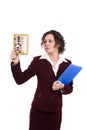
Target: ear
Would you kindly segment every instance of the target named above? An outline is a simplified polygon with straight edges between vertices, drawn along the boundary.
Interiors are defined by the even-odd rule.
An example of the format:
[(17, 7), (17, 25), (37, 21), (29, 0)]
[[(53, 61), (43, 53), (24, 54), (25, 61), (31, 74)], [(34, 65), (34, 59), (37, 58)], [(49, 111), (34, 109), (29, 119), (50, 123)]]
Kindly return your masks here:
[(57, 44), (57, 48), (61, 47), (60, 46), (60, 44)]
[(56, 42), (55, 47), (59, 48), (60, 46), (61, 45), (57, 43)]

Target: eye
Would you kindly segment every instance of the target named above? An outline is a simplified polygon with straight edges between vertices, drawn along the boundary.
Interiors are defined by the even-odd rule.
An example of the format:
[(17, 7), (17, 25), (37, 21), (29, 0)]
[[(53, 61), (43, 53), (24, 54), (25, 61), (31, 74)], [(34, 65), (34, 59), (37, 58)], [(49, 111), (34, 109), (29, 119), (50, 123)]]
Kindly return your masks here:
[(48, 41), (44, 40), (43, 43), (44, 44)]
[(49, 43), (55, 42), (53, 40), (49, 40)]

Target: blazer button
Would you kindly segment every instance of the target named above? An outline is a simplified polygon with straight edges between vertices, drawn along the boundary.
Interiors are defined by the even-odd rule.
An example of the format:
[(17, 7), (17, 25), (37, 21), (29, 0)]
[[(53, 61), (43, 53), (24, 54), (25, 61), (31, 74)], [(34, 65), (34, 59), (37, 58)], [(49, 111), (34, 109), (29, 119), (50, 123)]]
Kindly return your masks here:
[(54, 95), (51, 95), (51, 98), (54, 98)]
[(38, 97), (40, 98), (42, 94), (41, 92)]

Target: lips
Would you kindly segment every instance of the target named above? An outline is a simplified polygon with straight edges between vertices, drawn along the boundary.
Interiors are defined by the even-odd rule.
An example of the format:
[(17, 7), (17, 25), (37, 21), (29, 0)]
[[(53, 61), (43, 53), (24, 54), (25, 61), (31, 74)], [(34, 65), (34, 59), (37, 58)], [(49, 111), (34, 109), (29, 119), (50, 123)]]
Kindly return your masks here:
[(47, 50), (51, 48), (46, 47), (45, 49)]

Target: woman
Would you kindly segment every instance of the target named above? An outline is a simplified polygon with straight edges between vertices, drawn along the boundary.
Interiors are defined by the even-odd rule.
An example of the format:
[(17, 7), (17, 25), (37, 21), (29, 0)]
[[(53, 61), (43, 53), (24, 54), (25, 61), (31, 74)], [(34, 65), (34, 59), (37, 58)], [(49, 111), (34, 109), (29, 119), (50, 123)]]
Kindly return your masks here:
[(63, 72), (71, 63), (71, 61), (67, 59), (62, 58), (61, 55), (65, 50), (65, 42), (63, 37), (58, 31), (54, 30), (51, 30), (42, 35), (42, 40), (41, 45), (42, 45), (46, 52), (46, 54), (44, 55), (34, 57), (33, 61), (31, 63), (26, 70), (22, 72), (20, 67), (20, 63), (19, 56), (14, 52), (11, 53), (11, 58), (12, 62), (11, 64), (11, 68), (13, 75), (14, 78), (17, 84), (21, 84), (25, 82), (31, 78), (32, 76), (36, 75), (38, 81), (36, 90), (32, 104), (30, 114), (30, 125), (29, 130), (60, 130), (62, 117), (62, 94), (68, 94), (72, 92), (73, 90), (73, 82), (72, 82), (67, 86), (65, 85), (61, 82), (57, 80), (58, 78)]

